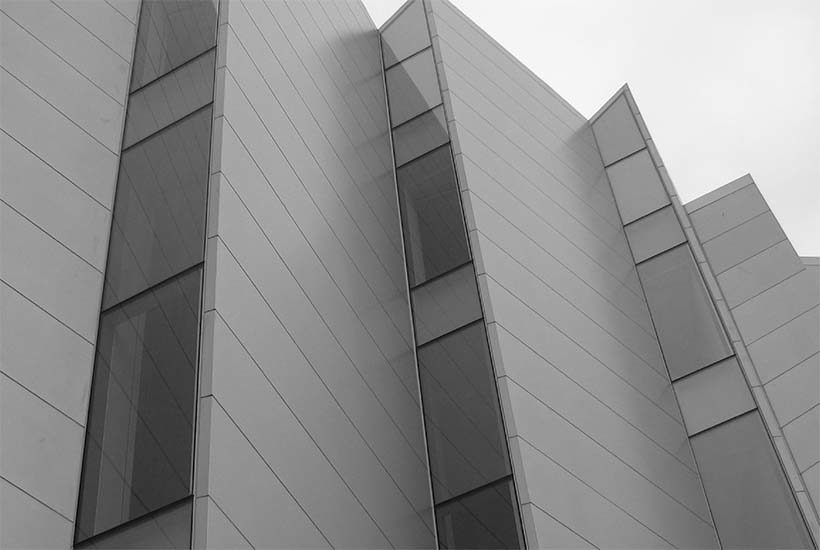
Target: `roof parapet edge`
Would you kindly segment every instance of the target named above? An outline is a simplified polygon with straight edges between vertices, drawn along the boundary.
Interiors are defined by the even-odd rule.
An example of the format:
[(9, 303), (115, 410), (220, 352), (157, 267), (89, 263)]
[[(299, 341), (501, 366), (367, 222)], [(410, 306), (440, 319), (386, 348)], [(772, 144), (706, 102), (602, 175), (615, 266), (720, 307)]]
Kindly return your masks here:
[(707, 193), (685, 204), (685, 209), (689, 214), (731, 194), (749, 185), (755, 185), (752, 175), (748, 173)]

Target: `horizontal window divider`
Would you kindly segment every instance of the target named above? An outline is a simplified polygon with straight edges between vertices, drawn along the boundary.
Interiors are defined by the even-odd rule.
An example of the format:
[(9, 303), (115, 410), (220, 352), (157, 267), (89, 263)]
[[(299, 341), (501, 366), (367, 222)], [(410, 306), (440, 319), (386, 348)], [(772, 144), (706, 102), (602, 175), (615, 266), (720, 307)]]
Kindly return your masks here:
[(399, 129), (411, 122), (415, 120), (424, 116), (434, 110), (442, 106), (443, 106), (443, 102), (439, 102), (439, 103), (426, 110), (419, 114), (415, 115), (396, 126), (392, 128), (394, 132)]
[[(691, 254), (699, 273), (703, 280), (703, 275), (700, 270), (700, 266), (697, 261), (694, 257), (694, 252), (691, 247), (688, 239), (677, 244), (673, 245), (666, 249), (660, 252), (654, 254), (641, 261), (636, 263), (636, 267), (639, 266), (668, 252), (684, 246), (689, 246)], [(704, 280), (704, 286), (705, 284), (705, 278)], [(643, 281), (640, 282), (643, 284)]]
[[(670, 203), (659, 207), (631, 221), (624, 225), (625, 228), (630, 226), (650, 216), (659, 212), (664, 209), (672, 207), (671, 200)], [(676, 218), (677, 220), (677, 215)]]
[(423, 343), (417, 345), (417, 350), (437, 342), (445, 337), (453, 334), (461, 330), (476, 324), (484, 321), (483, 315), (476, 319), (438, 336)]
[[(706, 428), (700, 430), (688, 436), (690, 439), (730, 422), (734, 420), (759, 410), (756, 404), (754, 406), (740, 413), (734, 415), (726, 419), (716, 423)], [(764, 428), (766, 428), (765, 421), (764, 423)], [(763, 419), (761, 415), (761, 420), (763, 423)], [(768, 433), (767, 436), (768, 439)]]
[[(620, 162), (636, 155), (640, 153), (645, 150), (649, 150), (644, 140), (644, 145), (637, 150), (622, 157), (604, 166), (606, 168), (612, 167), (614, 165)], [(654, 161), (653, 164), (654, 167)]]
[[(408, 55), (400, 60), (394, 63), (389, 66), (384, 67), (385, 72), (409, 59), (410, 59), (428, 50), (432, 50), (432, 44), (431, 44), (413, 53)], [(380, 37), (381, 39), (381, 34)]]
[(74, 546), (91, 544), (103, 537), (122, 531), (126, 529), (136, 522), (141, 521), (145, 521), (151, 517), (156, 516), (183, 504), (188, 500), (193, 501), (194, 495), (192, 493), (172, 502), (164, 505), (156, 509), (131, 519), (106, 530), (84, 539), (75, 539)]
[[(401, 165), (403, 167), (413, 162), (423, 158), (432, 154), (443, 148), (451, 145), (449, 138), (447, 142), (432, 149), (428, 151)], [(458, 184), (457, 173), (455, 179), (456, 183)], [(451, 152), (450, 159), (453, 160), (452, 150)], [(453, 165), (454, 174), (455, 172), (455, 166)], [(460, 192), (458, 185), (456, 187)], [(397, 188), (399, 185), (397, 180), (397, 182)], [(395, 170), (398, 171), (399, 167)]]
[[(636, 267), (641, 265), (662, 255), (665, 253), (680, 247), (683, 246), (689, 245), (688, 239), (670, 246), (659, 252), (657, 252), (640, 261), (635, 263)], [(694, 253), (690, 247), (690, 253), (691, 251), (694, 259)], [(698, 265), (696, 259), (695, 261), (696, 265)], [(701, 275), (702, 278), (702, 272)], [(704, 282), (705, 285), (705, 279)]]
[[(131, 149), (145, 142), (165, 130), (179, 124), (189, 118), (196, 114), (198, 114), (202, 111), (213, 106), (213, 98), (209, 102), (198, 108), (188, 113), (137, 141), (122, 150), (120, 156)], [(209, 142), (211, 136), (209, 134)]]
[(452, 144), (448, 136), (447, 141), (443, 144), (423, 153), (419, 154), (419, 155), (408, 160), (396, 166), (396, 170), (397, 170), (419, 159), (441, 147)]
[[(672, 379), (673, 384), (685, 379), (693, 376), (722, 362), (734, 357), (737, 358), (736, 354), (732, 352), (727, 355), (727, 356), (712, 362), (704, 366), (700, 367), (693, 371), (683, 375), (673, 380)], [(739, 359), (738, 362), (739, 365)]]
[(216, 49), (216, 42), (214, 45), (205, 50), (200, 53), (195, 55), (161, 75), (156, 77), (150, 81), (139, 86), (139, 87), (129, 91), (129, 100), (130, 96), (141, 91), (145, 88), (155, 83), (170, 74), (194, 62), (205, 55)]
[(204, 259), (195, 264), (173, 274), (158, 282), (153, 284), (149, 287), (140, 291), (109, 306), (100, 312), (100, 317), (115, 308), (120, 307), (129, 302), (141, 297), (151, 291), (169, 282), (175, 278), (185, 275), (201, 267), (204, 267)]
[[(497, 479), (475, 488), (455, 496), (449, 498), (440, 502), (434, 503), (434, 507), (444, 506), (465, 497), (470, 496), (487, 488), (489, 488), (495, 485), (499, 485), (504, 482), (513, 480), (513, 473), (511, 473)], [(518, 503), (512, 502), (515, 506)]]
[(426, 280), (411, 287), (410, 288), (411, 291), (415, 290), (424, 286), (441, 278), (445, 277), (462, 268), (473, 262), (472, 258), (442, 273), (436, 275)]

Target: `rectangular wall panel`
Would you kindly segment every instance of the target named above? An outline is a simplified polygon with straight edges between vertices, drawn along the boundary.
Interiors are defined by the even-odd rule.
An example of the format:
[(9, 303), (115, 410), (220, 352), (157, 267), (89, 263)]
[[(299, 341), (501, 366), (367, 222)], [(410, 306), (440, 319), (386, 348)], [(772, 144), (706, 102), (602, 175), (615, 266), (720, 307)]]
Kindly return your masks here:
[[(378, 35), (360, 2), (248, 2), (231, 2), (219, 30), (215, 129), (205, 281), (206, 325), (213, 335), (203, 357), (203, 404), (211, 409), (209, 438), (198, 451), (197, 507), (210, 521), (194, 534), (209, 547), (218, 547), (222, 536), (237, 540), (227, 521), (244, 541), (256, 547), (431, 547), (434, 543), (434, 522), (411, 328)], [(230, 452), (239, 452), (246, 467), (236, 464)]]
[(0, 367), (3, 379), (3, 448), (0, 516), (2, 547), (71, 548), (90, 382), (108, 238), (131, 55), (135, 34), (135, 22), (106, 2), (30, 2), (11, 0), (0, 5), (0, 94), (2, 101), (0, 160), (0, 199), (2, 203), (2, 299), (0, 327), (3, 337)]
[[(509, 435), (515, 481), (524, 512), (523, 521), (529, 547), (556, 548), (582, 543), (587, 546), (662, 547), (668, 545), (713, 546), (716, 542), (683, 425), (665, 369), (621, 221), (590, 124), (557, 95), (448, 2), (433, 2), (429, 16), (455, 157), (482, 299), (489, 324), (490, 343), (501, 387), (517, 388), (502, 392), (504, 419)], [(560, 425), (560, 442), (575, 441), (578, 446), (555, 444), (548, 438)], [(637, 142), (634, 149), (612, 153), (611, 163), (643, 146)]]
[[(817, 389), (820, 378), (820, 281), (815, 262), (798, 257), (751, 176), (746, 175), (686, 205), (695, 231), (702, 243), (708, 264), (717, 275), (717, 282), (737, 327), (737, 338), (746, 349), (753, 365), (750, 383), (759, 385), (754, 390), (769, 431), (774, 437), (782, 461), (795, 489), (804, 515), (810, 525), (817, 526), (815, 513), (818, 509), (816, 471), (810, 468), (820, 457), (820, 435), (816, 412), (820, 406), (820, 393)], [(820, 536), (815, 527), (815, 539)]]

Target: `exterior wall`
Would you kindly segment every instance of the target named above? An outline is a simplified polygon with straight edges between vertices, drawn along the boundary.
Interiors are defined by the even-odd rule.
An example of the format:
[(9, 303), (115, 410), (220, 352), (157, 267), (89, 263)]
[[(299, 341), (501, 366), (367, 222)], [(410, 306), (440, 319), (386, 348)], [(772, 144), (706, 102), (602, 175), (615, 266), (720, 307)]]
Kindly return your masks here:
[(741, 339), (747, 350), (761, 384), (756, 389), (758, 400), (767, 399), (773, 412), (770, 422), (774, 441), (788, 470), (792, 473), (792, 481), (805, 515), (817, 517), (818, 502), (820, 447), (820, 291), (820, 280), (814, 261), (798, 257), (751, 177), (745, 176), (690, 203), (686, 207), (708, 262), (724, 295)]
[(454, 152), (501, 393), (528, 546), (544, 548), (594, 545), (632, 547), (706, 546), (714, 543), (714, 531), (681, 419), (618, 213), (589, 124), (584, 118), (447, 2), (433, 2), (429, 17)]
[(195, 541), (196, 547), (429, 547), (434, 545), (429, 482), (413, 350), (377, 31), (360, 2), (224, 2), (220, 9), (217, 81), (204, 306), (199, 446), (196, 480)]
[(135, 0), (114, 3), (57, 1), (52, 3), (9, 0), (0, 4), (0, 95), (2, 99), (0, 159), (0, 213), (2, 299), (0, 409), (2, 441), (0, 455), (0, 547), (71, 548), (95, 342), (129, 74), (139, 3)]
[[(655, 324), (683, 414), (701, 470), (712, 513), (722, 545), (747, 546), (751, 544), (811, 546), (807, 528), (815, 517), (805, 509), (806, 499), (802, 498), (803, 515), (792, 492), (798, 478), (792, 458), (774, 445), (769, 436), (780, 433), (754, 367), (729, 310), (728, 301), (717, 282), (711, 266), (627, 85), (622, 87), (591, 120), (634, 255), (641, 258), (639, 269)], [(733, 464), (734, 446), (743, 443), (749, 455), (745, 470)], [(717, 220), (717, 225), (725, 224), (731, 217)], [(744, 285), (729, 289), (737, 293)], [(747, 482), (753, 479), (760, 481), (753, 485)]]

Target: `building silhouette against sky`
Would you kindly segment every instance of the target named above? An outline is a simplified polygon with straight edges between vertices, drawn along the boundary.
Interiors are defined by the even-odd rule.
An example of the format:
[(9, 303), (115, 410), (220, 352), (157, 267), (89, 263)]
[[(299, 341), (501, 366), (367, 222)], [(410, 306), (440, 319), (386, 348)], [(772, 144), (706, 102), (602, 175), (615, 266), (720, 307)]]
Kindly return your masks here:
[(588, 121), (446, 0), (410, 0), (377, 31), (360, 1), (2, 1), (2, 89), (2, 226), (0, 547), (19, 548), (817, 548), (820, 499), (820, 260), (798, 257), (749, 174), (683, 205), (627, 85)]

